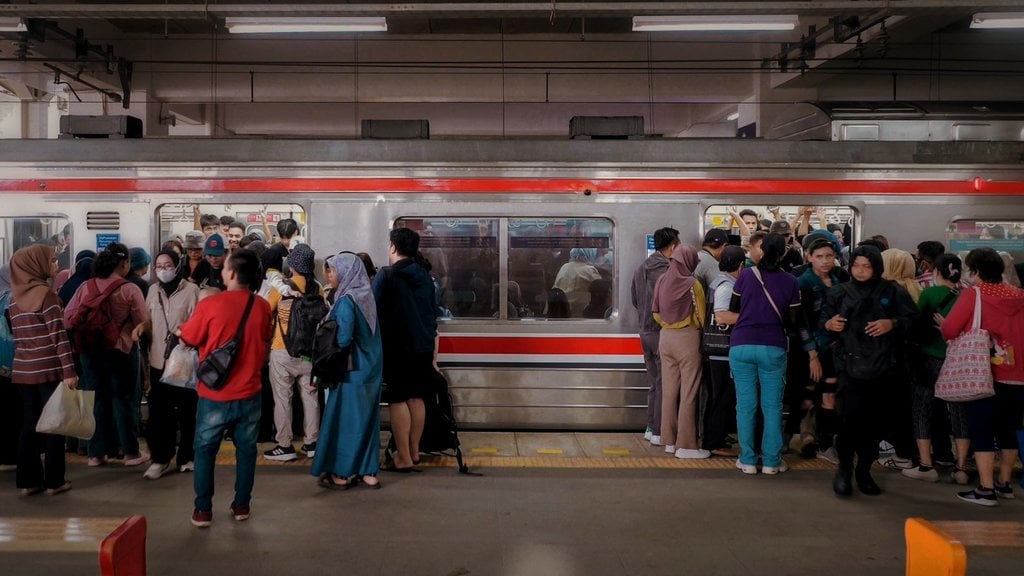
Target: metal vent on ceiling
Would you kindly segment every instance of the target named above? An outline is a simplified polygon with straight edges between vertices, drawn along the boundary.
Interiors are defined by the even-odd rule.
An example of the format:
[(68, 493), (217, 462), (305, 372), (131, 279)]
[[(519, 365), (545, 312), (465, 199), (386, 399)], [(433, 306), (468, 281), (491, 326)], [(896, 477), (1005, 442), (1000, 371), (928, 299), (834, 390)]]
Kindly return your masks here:
[(119, 212), (113, 211), (106, 211), (102, 212), (87, 212), (87, 230), (118, 230), (120, 227), (120, 219)]

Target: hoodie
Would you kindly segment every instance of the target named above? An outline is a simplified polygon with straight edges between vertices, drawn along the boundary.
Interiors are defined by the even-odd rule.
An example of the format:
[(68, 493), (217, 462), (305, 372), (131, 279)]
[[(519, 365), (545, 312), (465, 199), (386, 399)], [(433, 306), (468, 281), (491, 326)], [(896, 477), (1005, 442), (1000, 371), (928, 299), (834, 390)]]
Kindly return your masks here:
[(668, 270), (670, 260), (662, 254), (656, 251), (643, 262), (634, 273), (631, 289), (631, 301), (638, 314), (639, 334), (658, 333), (662, 327), (654, 320), (651, 309), (652, 305), (654, 288), (658, 278)]
[(950, 341), (970, 329), (972, 324), (977, 290), (981, 290), (981, 327), (989, 332), (993, 342), (994, 354), (992, 359), (994, 379), (998, 382), (1007, 384), (1024, 385), (1024, 359), (1021, 355), (1024, 351), (1024, 291), (1004, 283), (979, 283), (975, 287), (962, 291), (956, 302), (941, 326), (941, 331), (944, 338)]
[(427, 271), (411, 258), (406, 258), (389, 267), (384, 267), (374, 278), (372, 287), (377, 306), (385, 357), (385, 368), (406, 362), (410, 353), (432, 353), (437, 332), (436, 312), (433, 281)]

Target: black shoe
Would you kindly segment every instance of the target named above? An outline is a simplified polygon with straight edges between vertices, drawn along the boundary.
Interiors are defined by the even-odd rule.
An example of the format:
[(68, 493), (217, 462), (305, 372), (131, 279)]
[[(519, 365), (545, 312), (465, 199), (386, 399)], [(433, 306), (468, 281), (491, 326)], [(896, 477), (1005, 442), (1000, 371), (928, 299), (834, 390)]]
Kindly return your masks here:
[(845, 497), (852, 495), (852, 480), (850, 472), (841, 469), (836, 472), (833, 481), (833, 489), (836, 495)]
[(863, 494), (872, 496), (881, 495), (882, 490), (868, 473), (857, 474), (857, 482), (858, 488)]

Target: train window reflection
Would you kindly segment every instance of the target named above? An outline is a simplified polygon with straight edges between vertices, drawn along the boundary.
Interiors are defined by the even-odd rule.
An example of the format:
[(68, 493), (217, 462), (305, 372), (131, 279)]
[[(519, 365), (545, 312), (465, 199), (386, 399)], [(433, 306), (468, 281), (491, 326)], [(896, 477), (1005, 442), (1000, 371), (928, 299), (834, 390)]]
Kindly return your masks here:
[(17, 250), (30, 245), (40, 243), (52, 245), (56, 250), (58, 261), (58, 270), (66, 270), (71, 267), (74, 247), (72, 227), (67, 218), (56, 216), (45, 216), (41, 217), (14, 217), (0, 218), (0, 262), (6, 263)]
[(958, 220), (951, 223), (947, 230), (947, 238), (950, 251), (964, 258), (969, 251), (976, 248), (987, 247), (996, 250), (1002, 256), (1006, 266), (1004, 277), (1011, 285), (1021, 286), (1021, 275), (1024, 271), (1024, 221), (998, 219), (972, 220)]
[(605, 319), (611, 315), (613, 298), (614, 253), (612, 240), (613, 226), (612, 221), (602, 218), (532, 218), (528, 219), (509, 219), (509, 275), (508, 298), (509, 319), (539, 317), (554, 319), (577, 318)]
[(437, 303), (445, 316), (459, 318), (495, 318), (499, 312), (499, 218), (399, 218), (394, 225), (411, 229), (420, 234), (420, 251), (431, 267), (431, 274), (435, 281)]

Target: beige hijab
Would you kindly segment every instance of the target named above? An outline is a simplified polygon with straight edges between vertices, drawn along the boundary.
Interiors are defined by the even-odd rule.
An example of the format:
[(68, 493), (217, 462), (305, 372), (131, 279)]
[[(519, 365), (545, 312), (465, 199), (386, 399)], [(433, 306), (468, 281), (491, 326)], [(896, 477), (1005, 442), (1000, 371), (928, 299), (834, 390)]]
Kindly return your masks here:
[(35, 244), (23, 248), (15, 252), (10, 262), (11, 283), (13, 300), (23, 312), (40, 312), (50, 306), (58, 303), (57, 297), (52, 291), (47, 281), (51, 276), (51, 264), (55, 256), (54, 247), (40, 244)]
[(905, 251), (891, 248), (882, 252), (882, 256), (884, 268), (883, 278), (897, 283), (904, 287), (916, 304), (922, 291), (921, 287), (915, 279), (916, 266), (912, 255)]

